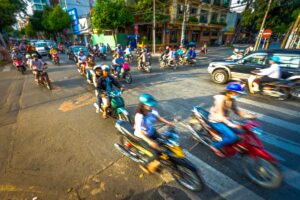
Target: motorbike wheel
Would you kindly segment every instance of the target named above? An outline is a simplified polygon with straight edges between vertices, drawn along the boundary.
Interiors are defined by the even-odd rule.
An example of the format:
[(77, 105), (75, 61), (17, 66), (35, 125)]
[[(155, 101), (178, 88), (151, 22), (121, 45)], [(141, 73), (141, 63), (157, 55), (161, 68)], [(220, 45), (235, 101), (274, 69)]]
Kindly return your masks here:
[(125, 72), (124, 77), (125, 81), (127, 84), (131, 84), (132, 82), (132, 77), (130, 72)]
[(27, 67), (23, 66), (21, 68), (21, 73), (24, 74), (25, 74), (26, 68)]
[(293, 87), (290, 93), (291, 93), (291, 96), (299, 99), (300, 97), (300, 86), (297, 86)]
[(186, 160), (183, 161), (185, 162), (176, 163), (176, 168), (172, 174), (172, 175), (179, 184), (188, 189), (192, 191), (199, 191), (203, 190), (204, 184), (204, 183), (197, 169), (193, 165), (193, 164)]
[(244, 156), (242, 159), (243, 163), (242, 161), (243, 168), (245, 172), (249, 179), (258, 185), (267, 188), (276, 188), (280, 186), (283, 178), (281, 172), (278, 167), (269, 161), (266, 160), (262, 158), (252, 158), (249, 156)]
[(192, 135), (192, 138), (196, 140), (197, 141), (202, 142), (203, 139), (199, 136), (202, 134), (203, 129), (201, 125), (200, 126), (199, 121), (192, 116), (191, 116), (189, 120), (189, 125), (188, 123), (187, 127), (190, 131)]
[(150, 66), (145, 66), (145, 68), (144, 68), (147, 73), (151, 73), (151, 66), (149, 65)]
[(160, 61), (160, 68), (165, 68), (165, 62), (164, 61)]
[(277, 100), (282, 101), (286, 100), (290, 97), (290, 93), (287, 89), (281, 88), (279, 90), (280, 93), (281, 91), (282, 95), (281, 97), (276, 97)]

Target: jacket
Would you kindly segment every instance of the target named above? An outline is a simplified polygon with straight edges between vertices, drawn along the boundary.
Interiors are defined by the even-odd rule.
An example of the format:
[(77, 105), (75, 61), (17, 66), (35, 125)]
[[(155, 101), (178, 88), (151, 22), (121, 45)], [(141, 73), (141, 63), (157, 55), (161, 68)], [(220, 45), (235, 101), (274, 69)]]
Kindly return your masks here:
[(96, 89), (98, 92), (98, 94), (101, 94), (105, 92), (109, 92), (107, 90), (107, 86), (112, 89), (113, 89), (113, 85), (118, 88), (120, 89), (122, 87), (121, 85), (113, 76), (109, 75), (110, 76), (106, 77), (101, 76), (101, 77), (97, 79), (96, 88)]

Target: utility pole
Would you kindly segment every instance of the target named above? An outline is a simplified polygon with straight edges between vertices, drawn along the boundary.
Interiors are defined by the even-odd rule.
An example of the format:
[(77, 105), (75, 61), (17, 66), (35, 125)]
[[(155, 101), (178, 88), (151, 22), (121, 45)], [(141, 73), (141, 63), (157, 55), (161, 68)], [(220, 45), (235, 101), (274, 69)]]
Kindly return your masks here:
[(186, 21), (187, 12), (187, 8), (188, 0), (185, 0), (184, 8), (183, 9), (184, 12), (183, 15), (184, 13), (183, 18), (182, 26), (181, 35), (181, 43), (182, 47), (184, 45), (185, 37)]
[(264, 16), (263, 21), (261, 25), (259, 33), (254, 47), (254, 51), (256, 51), (258, 48), (262, 37), (262, 33), (263, 33), (266, 20), (268, 13), (269, 12), (272, 1), (273, 0), (269, 0), (268, 6), (266, 12)]
[(153, 44), (151, 45), (153, 45), (152, 50), (154, 55), (156, 51), (156, 49), (155, 44), (156, 46), (156, 40), (155, 42), (156, 38), (156, 35), (155, 31), (156, 27), (155, 12), (155, 0), (153, 0), (153, 36), (152, 40)]

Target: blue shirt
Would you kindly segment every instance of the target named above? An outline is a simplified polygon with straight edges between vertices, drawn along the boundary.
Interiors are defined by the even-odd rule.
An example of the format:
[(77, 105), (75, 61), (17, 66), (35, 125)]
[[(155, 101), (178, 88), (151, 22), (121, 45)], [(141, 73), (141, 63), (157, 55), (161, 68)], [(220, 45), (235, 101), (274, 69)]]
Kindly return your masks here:
[(122, 65), (124, 64), (124, 62), (123, 58), (115, 58), (114, 63)]

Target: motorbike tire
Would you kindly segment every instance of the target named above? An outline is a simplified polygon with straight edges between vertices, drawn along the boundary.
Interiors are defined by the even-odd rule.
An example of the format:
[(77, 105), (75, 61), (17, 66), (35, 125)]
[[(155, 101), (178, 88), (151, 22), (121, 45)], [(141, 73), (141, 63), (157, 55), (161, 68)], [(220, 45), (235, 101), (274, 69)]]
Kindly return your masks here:
[(166, 66), (164, 61), (160, 61), (160, 68), (165, 68), (165, 66)]
[(147, 73), (151, 73), (151, 66), (145, 66), (144, 68)]
[(286, 100), (290, 97), (290, 93), (287, 89), (283, 88), (280, 88), (279, 91), (284, 95), (280, 97), (276, 97), (276, 100), (282, 101)]
[(132, 82), (132, 76), (130, 72), (125, 72), (124, 77), (125, 81), (127, 84), (131, 84)]
[[(172, 170), (172, 175), (177, 182), (182, 186), (192, 191), (197, 192), (202, 191), (204, 188), (204, 182), (201, 177), (199, 172), (195, 166), (189, 161), (186, 159), (177, 159), (181, 161), (177, 162), (175, 162), (175, 169)], [(188, 175), (188, 180), (185, 180), (184, 176), (185, 176)], [(191, 182), (193, 181), (194, 182), (193, 185), (192, 184), (186, 182)]]
[(25, 74), (26, 68), (27, 67), (23, 66), (21, 68), (21, 73), (24, 74)]
[(292, 97), (300, 99), (300, 86), (296, 86), (292, 88), (290, 93)]
[[(259, 157), (255, 159), (252, 158), (252, 157), (245, 155), (242, 159), (242, 163), (243, 169), (249, 179), (256, 184), (262, 187), (267, 188), (277, 188), (281, 185), (283, 177), (282, 176), (280, 169), (273, 163), (264, 159)], [(254, 173), (257, 173), (258, 176), (262, 176), (263, 173), (267, 173), (266, 168), (263, 168), (263, 166), (259, 166), (253, 165), (250, 166), (246, 159), (256, 162), (253, 164), (255, 164), (259, 161), (261, 161), (269, 165), (269, 169), (273, 170), (272, 171), (272, 175), (274, 175), (275, 176), (271, 178), (269, 182), (264, 181), (259, 179)]]

